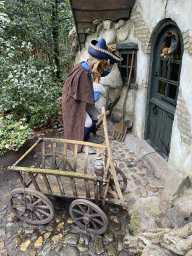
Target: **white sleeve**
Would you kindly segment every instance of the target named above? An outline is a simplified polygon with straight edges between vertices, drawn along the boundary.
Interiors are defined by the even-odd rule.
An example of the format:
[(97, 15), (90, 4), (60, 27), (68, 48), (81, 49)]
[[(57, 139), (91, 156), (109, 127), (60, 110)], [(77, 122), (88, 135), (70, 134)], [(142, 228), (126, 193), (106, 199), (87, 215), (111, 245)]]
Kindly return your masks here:
[(103, 85), (101, 84), (99, 84), (95, 82), (93, 82), (93, 87), (94, 91), (101, 92), (105, 91), (105, 89)]

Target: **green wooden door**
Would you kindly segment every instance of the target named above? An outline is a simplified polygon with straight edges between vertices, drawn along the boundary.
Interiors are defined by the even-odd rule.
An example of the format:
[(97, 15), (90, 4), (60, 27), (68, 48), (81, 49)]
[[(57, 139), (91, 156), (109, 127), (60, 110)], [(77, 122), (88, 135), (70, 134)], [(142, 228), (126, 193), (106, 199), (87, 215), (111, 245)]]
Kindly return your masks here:
[[(163, 26), (163, 29), (159, 29), (154, 41), (152, 50), (153, 50), (151, 61), (152, 61), (151, 70), (150, 88), (148, 100), (148, 107), (147, 130), (147, 134), (146, 138), (156, 147), (167, 156), (169, 155), (171, 138), (174, 115), (176, 107), (177, 99), (179, 88), (181, 65), (181, 58), (182, 54), (181, 47), (180, 37), (180, 33), (176, 26), (169, 25), (167, 26)], [(175, 51), (171, 54), (166, 55), (162, 57), (162, 46), (167, 38), (166, 39), (167, 34), (169, 35), (170, 31), (174, 31), (178, 36), (177, 41), (177, 47)], [(170, 48), (172, 43), (171, 36), (170, 39)]]

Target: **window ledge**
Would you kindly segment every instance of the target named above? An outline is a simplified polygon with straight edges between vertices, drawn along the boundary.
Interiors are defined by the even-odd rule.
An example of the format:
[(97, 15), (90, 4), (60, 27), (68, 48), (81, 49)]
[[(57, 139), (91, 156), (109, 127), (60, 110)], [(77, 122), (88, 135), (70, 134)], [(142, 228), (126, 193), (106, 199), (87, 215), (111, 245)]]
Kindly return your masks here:
[(138, 44), (134, 43), (120, 43), (116, 45), (116, 47), (118, 51), (127, 50), (138, 50)]

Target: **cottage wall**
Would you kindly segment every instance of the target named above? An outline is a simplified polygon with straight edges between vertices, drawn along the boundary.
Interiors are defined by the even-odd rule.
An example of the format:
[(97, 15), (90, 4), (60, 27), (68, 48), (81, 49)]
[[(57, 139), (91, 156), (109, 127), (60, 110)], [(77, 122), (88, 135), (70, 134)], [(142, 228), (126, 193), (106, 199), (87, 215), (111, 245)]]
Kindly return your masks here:
[[(184, 49), (180, 79), (180, 83), (179, 92), (174, 120), (173, 124), (170, 153), (168, 162), (173, 167), (186, 173), (191, 174), (192, 166), (192, 71), (191, 73), (192, 62), (192, 4), (191, 0), (137, 0), (132, 11), (130, 19), (126, 21), (121, 20), (116, 22), (109, 21), (105, 21), (98, 24), (94, 33), (86, 35), (85, 47), (77, 54), (76, 62), (88, 59), (87, 48), (92, 39), (98, 39), (104, 37), (108, 44), (117, 43), (137, 43), (139, 48), (137, 55), (137, 72), (136, 83), (138, 87), (137, 91), (131, 89), (128, 96), (125, 119), (130, 119), (133, 123), (132, 131), (140, 138), (144, 138), (146, 117), (147, 93), (149, 82), (150, 61), (151, 45), (156, 31), (159, 27), (166, 19), (170, 19), (175, 22), (182, 33), (184, 45)], [(111, 74), (102, 80), (102, 83), (112, 85), (110, 96), (111, 101), (119, 94), (121, 94), (121, 98), (113, 112), (113, 118), (116, 119), (120, 118), (124, 96), (124, 87), (117, 66), (116, 66)], [(102, 98), (99, 104), (103, 104), (104, 100)]]

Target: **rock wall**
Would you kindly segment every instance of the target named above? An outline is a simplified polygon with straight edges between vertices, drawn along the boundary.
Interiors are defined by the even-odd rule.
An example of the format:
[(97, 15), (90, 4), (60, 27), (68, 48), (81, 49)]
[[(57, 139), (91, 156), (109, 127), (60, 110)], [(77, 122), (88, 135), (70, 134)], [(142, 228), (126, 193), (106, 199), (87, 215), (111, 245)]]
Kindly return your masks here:
[[(107, 20), (97, 24), (95, 32), (91, 34), (89, 30), (86, 38), (85, 47), (77, 54), (76, 63), (88, 59), (87, 47), (92, 39), (98, 40), (103, 36), (106, 40), (107, 44), (118, 43), (137, 43), (139, 48), (137, 55), (137, 72), (136, 83), (138, 87), (138, 91), (129, 90), (125, 120), (132, 120), (133, 124), (132, 130), (139, 138), (144, 138), (146, 114), (147, 94), (151, 46), (155, 33), (159, 26), (167, 19), (173, 20), (181, 31), (183, 36), (184, 46), (184, 52), (182, 62), (182, 67), (180, 79), (180, 86), (176, 111), (173, 124), (170, 153), (169, 158), (169, 163), (173, 168), (178, 169), (190, 175), (192, 167), (192, 91), (192, 74), (191, 70), (192, 62), (192, 4), (191, 0), (148, 0), (146, 5), (146, 0), (137, 0), (132, 11), (131, 16), (129, 20), (121, 20), (114, 22)], [(117, 68), (107, 77), (102, 79), (101, 83), (111, 85), (113, 88), (110, 93), (110, 101), (114, 100), (117, 95), (121, 93), (121, 98), (113, 112), (114, 119), (120, 119), (124, 96), (123, 84)], [(101, 106), (105, 101), (103, 97), (98, 104)]]

